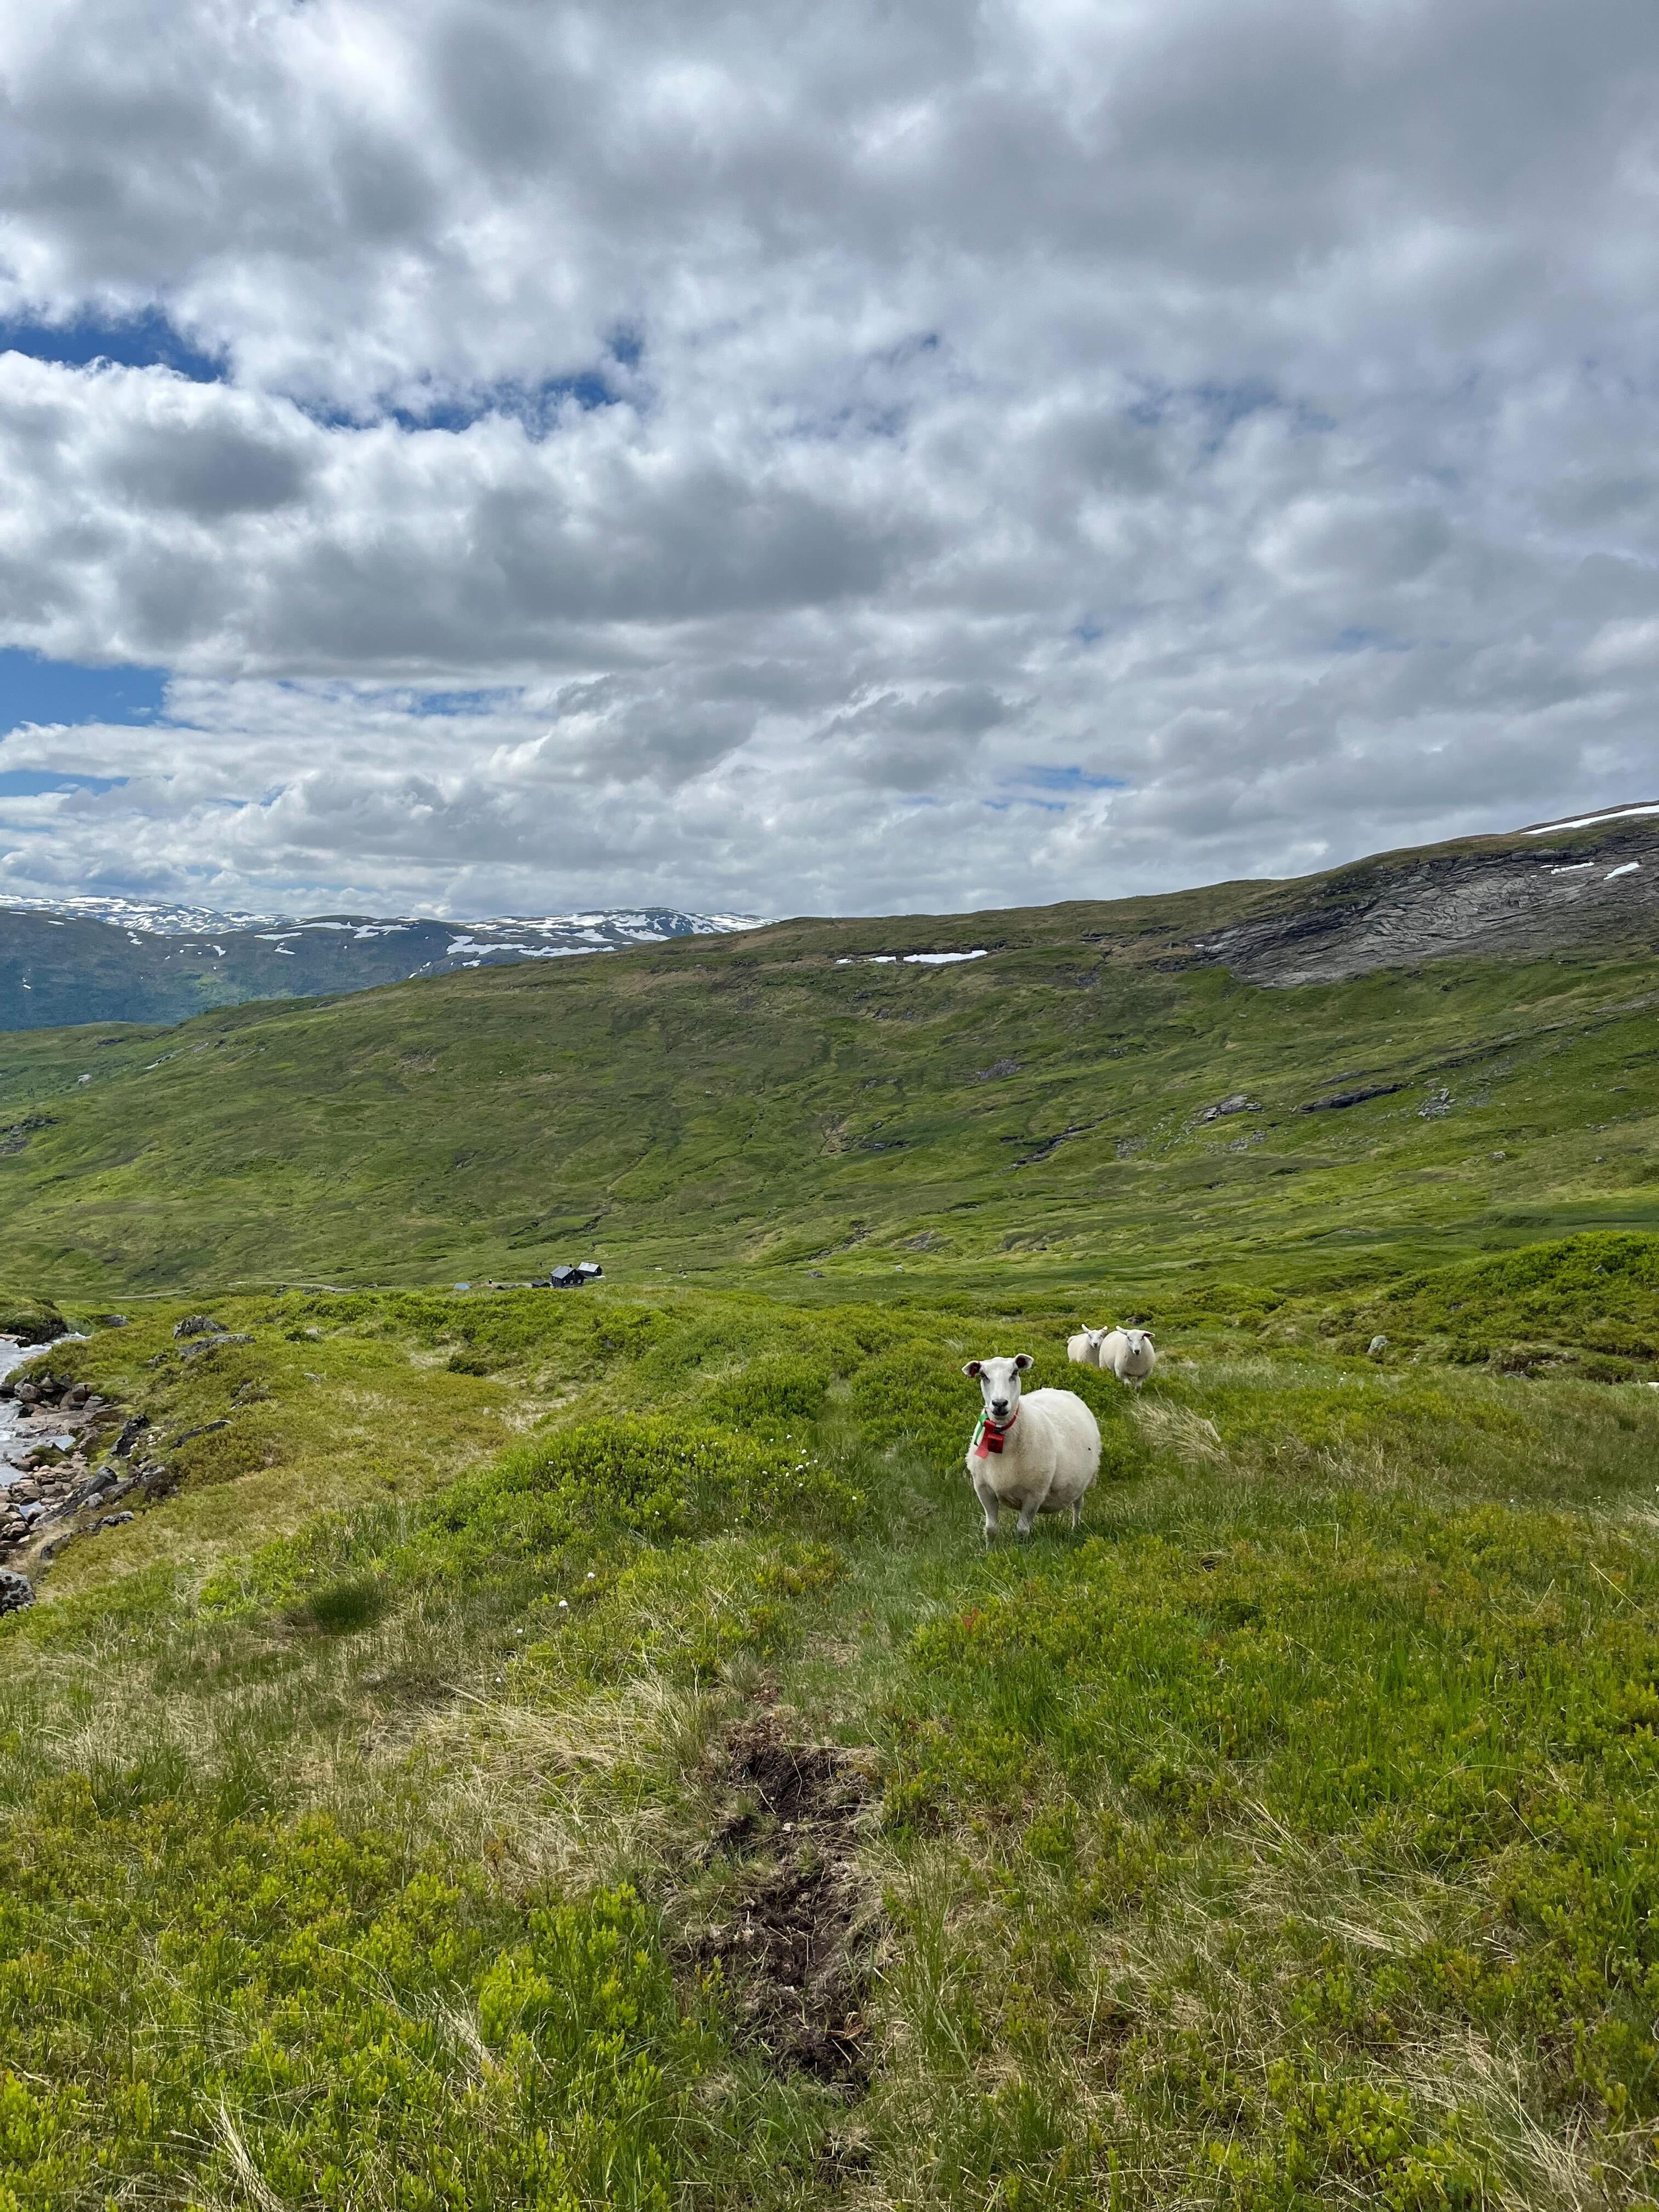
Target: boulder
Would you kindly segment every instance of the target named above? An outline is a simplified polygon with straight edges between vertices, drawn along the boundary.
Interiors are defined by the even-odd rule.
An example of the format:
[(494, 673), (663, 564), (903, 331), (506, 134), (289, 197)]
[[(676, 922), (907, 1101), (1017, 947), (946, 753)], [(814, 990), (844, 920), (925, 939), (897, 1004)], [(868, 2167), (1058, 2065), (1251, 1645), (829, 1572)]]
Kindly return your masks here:
[(27, 1577), (10, 1569), (0, 1569), (0, 1613), (24, 1608), (34, 1601), (33, 1586)]
[(175, 1340), (191, 1338), (210, 1333), (225, 1334), (224, 1325), (206, 1315), (198, 1313), (185, 1316), (176, 1324), (173, 1333)]
[(1219, 1118), (1228, 1117), (1243, 1113), (1261, 1111), (1260, 1103), (1252, 1100), (1244, 1093), (1239, 1091), (1206, 1108), (1199, 1116), (1200, 1125), (1210, 1123)]

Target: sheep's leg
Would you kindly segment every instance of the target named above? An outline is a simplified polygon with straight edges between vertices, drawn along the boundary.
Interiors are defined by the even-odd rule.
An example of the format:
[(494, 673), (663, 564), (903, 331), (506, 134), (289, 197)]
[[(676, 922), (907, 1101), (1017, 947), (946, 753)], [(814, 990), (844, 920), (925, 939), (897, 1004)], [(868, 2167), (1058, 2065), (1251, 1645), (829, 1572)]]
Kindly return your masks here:
[(1017, 1534), (1021, 1538), (1028, 1538), (1030, 1534), (1035, 1516), (1041, 1510), (1052, 1483), (1052, 1473), (1049, 1480), (1042, 1485), (1042, 1488), (1029, 1497), (1020, 1513), (1017, 1525)]
[(1071, 1508), (1071, 1524), (1073, 1532), (1077, 1531), (1080, 1524), (1080, 1517), (1081, 1500), (1073, 1503)]
[(988, 1546), (998, 1530), (1000, 1500), (998, 1493), (989, 1482), (975, 1475), (973, 1479), (973, 1488), (984, 1512), (984, 1539)]

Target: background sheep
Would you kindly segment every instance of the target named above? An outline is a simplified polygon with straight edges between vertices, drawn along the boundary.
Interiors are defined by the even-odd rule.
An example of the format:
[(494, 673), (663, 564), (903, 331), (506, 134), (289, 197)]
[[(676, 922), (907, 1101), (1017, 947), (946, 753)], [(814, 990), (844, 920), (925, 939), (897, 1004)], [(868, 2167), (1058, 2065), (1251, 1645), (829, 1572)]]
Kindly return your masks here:
[(1035, 1515), (1070, 1510), (1073, 1528), (1078, 1525), (1082, 1498), (1097, 1477), (1102, 1454), (1100, 1431), (1091, 1409), (1073, 1392), (1046, 1388), (1022, 1395), (1021, 1377), (1034, 1364), (1029, 1354), (967, 1362), (963, 1372), (980, 1382), (985, 1410), (966, 1455), (966, 1466), (984, 1514), (987, 1542), (997, 1529), (1002, 1503), (1018, 1507), (1018, 1534), (1029, 1536)]
[(1101, 1364), (1101, 1346), (1109, 1332), (1104, 1328), (1093, 1329), (1086, 1328), (1069, 1338), (1067, 1344), (1068, 1359), (1073, 1364), (1098, 1367)]
[(1120, 1382), (1138, 1386), (1152, 1372), (1158, 1358), (1151, 1331), (1142, 1329), (1117, 1328), (1109, 1333), (1100, 1346), (1098, 1364), (1114, 1373)]

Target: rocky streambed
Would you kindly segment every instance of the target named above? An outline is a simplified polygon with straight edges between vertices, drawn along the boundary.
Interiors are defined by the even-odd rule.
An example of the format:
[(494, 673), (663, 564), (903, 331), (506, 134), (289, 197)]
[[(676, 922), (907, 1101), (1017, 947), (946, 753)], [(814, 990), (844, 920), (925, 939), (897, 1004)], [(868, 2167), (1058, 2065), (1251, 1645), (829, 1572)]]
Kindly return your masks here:
[(88, 1459), (121, 1422), (121, 1411), (81, 1382), (47, 1369), (15, 1380), (15, 1370), (50, 1353), (52, 1347), (0, 1338), (0, 1613), (31, 1601), (31, 1575), (47, 1562), (71, 1533), (133, 1518), (120, 1503), (137, 1484), (121, 1446), (132, 1441), (125, 1430), (116, 1440), (117, 1455), (94, 1471)]

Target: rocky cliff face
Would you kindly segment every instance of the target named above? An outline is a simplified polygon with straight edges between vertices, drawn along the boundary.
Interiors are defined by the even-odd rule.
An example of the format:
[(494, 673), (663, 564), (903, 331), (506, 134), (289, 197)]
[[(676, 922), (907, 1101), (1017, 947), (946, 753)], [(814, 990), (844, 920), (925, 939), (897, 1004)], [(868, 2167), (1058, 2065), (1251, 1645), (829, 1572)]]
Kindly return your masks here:
[(1327, 876), (1273, 887), (1245, 919), (1192, 942), (1192, 956), (1273, 988), (1329, 981), (1449, 956), (1536, 956), (1581, 947), (1659, 943), (1659, 805), (1577, 826), (1562, 825), (1365, 860)]

